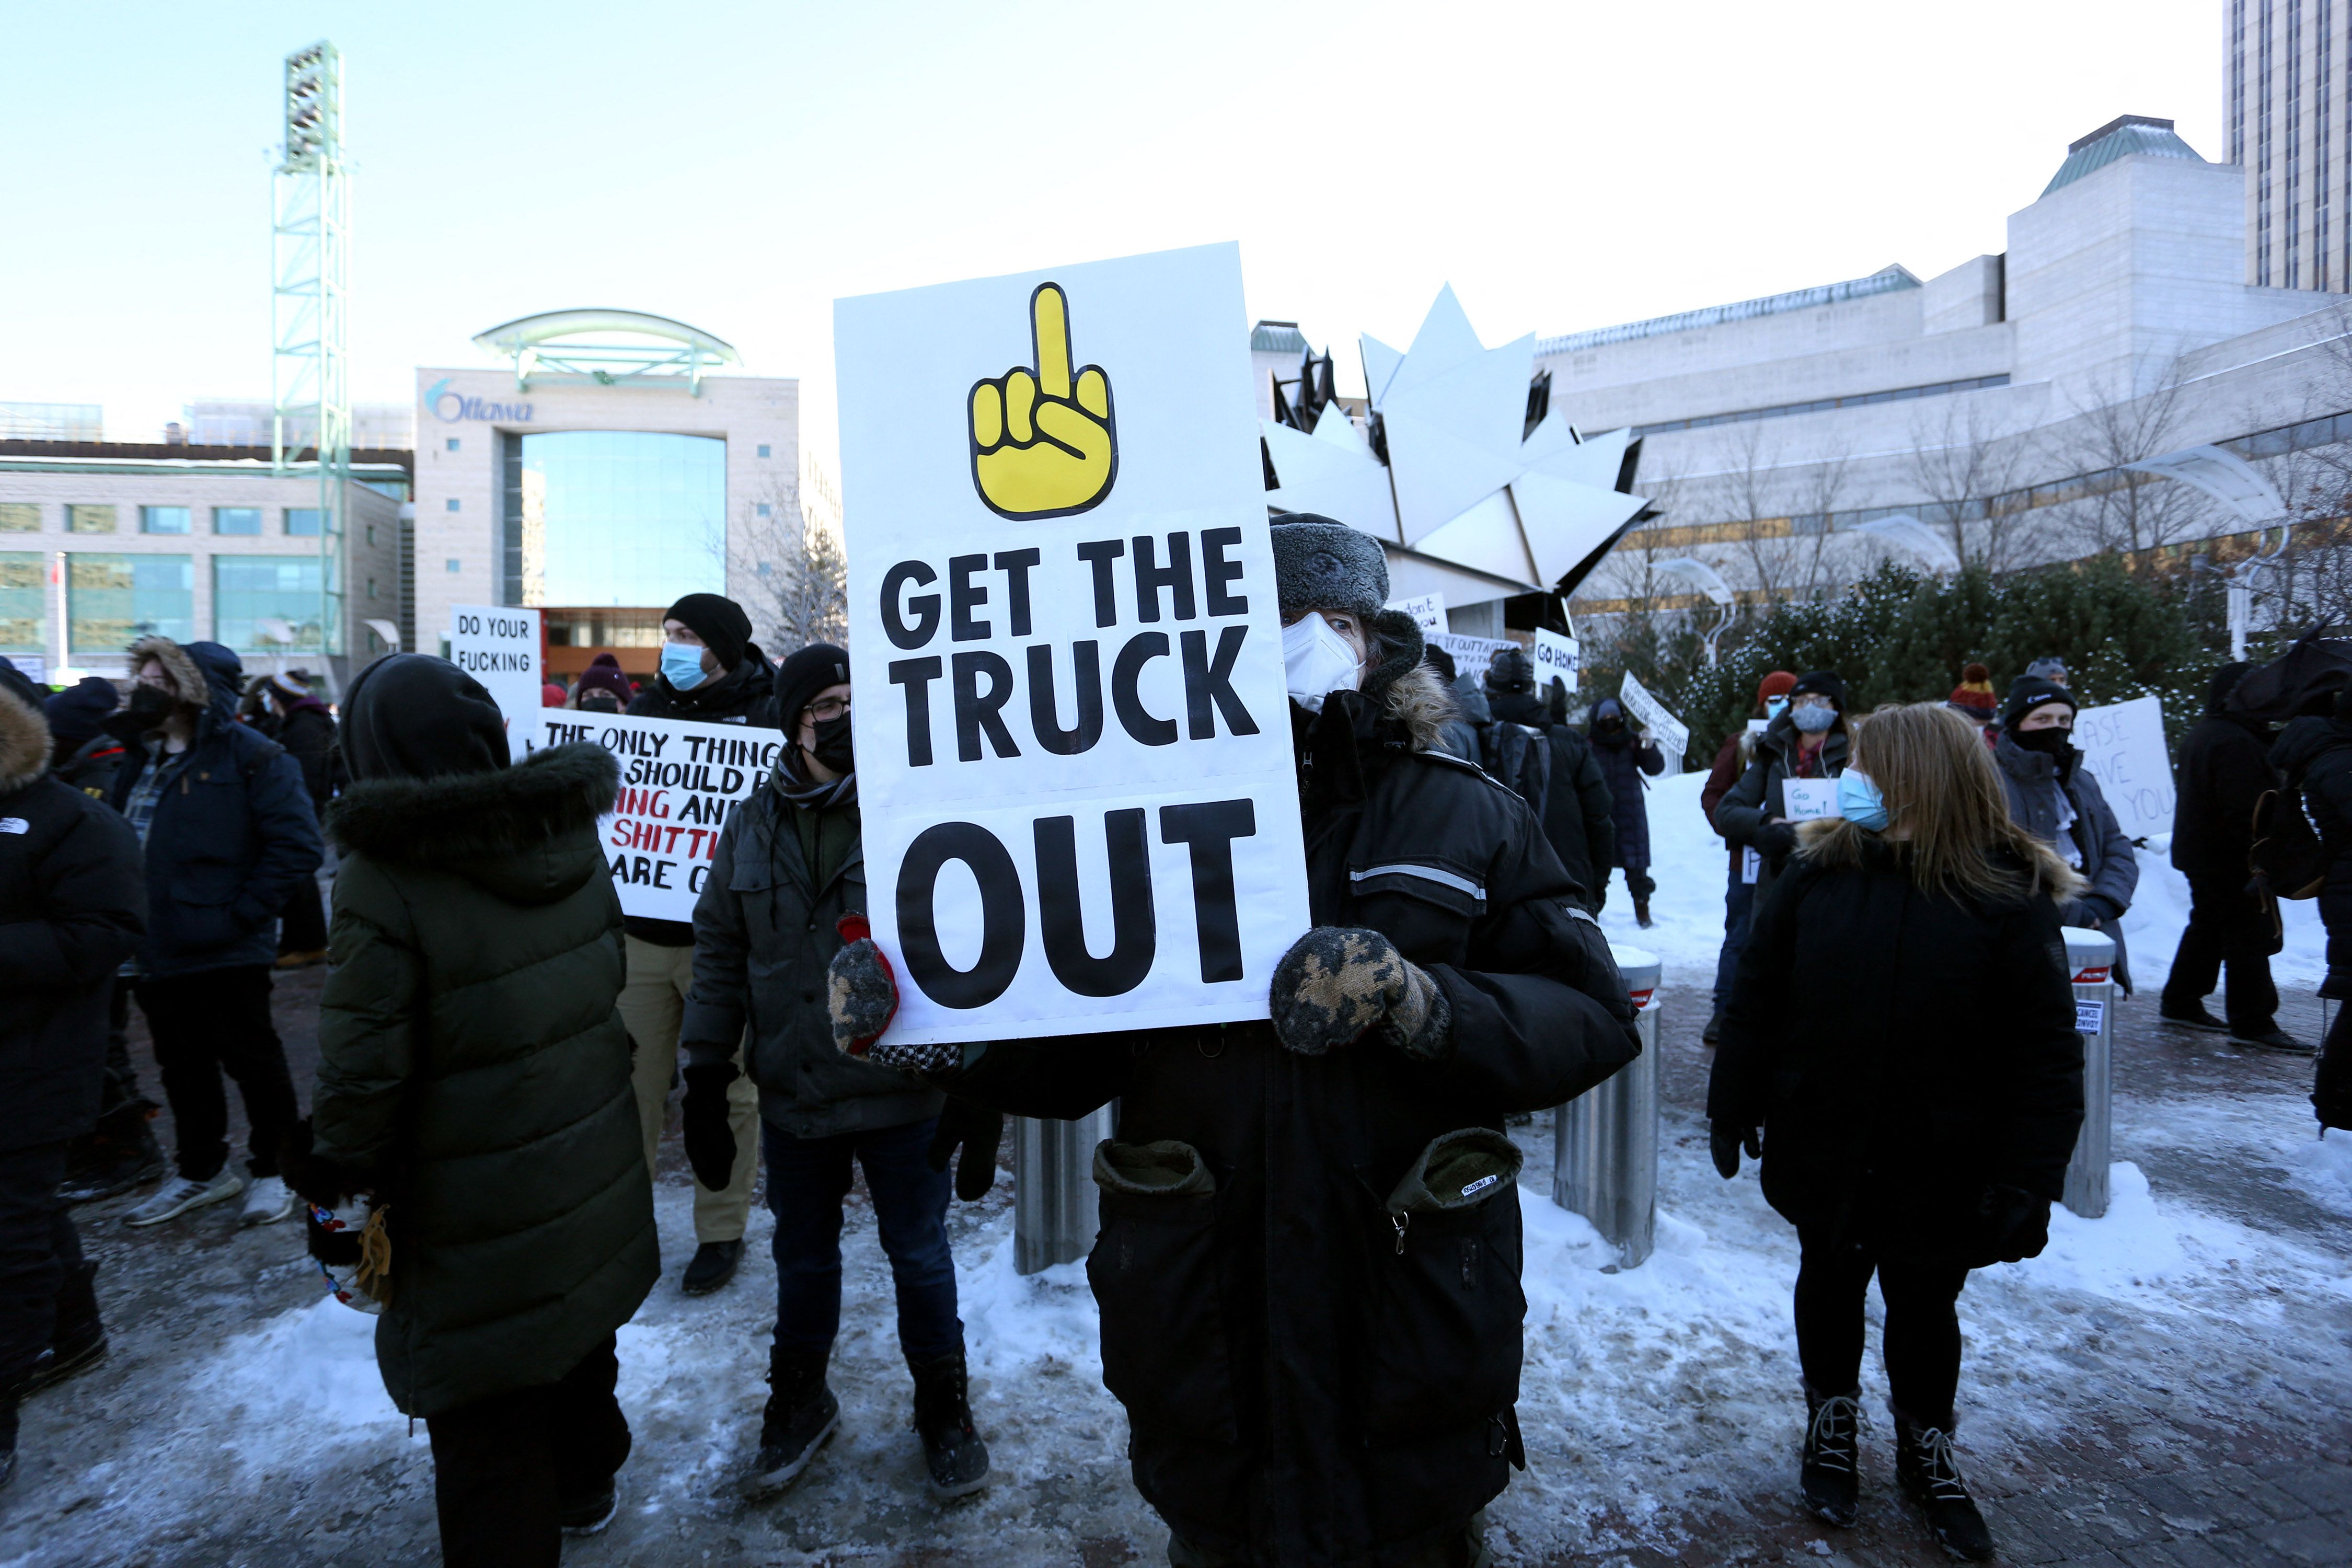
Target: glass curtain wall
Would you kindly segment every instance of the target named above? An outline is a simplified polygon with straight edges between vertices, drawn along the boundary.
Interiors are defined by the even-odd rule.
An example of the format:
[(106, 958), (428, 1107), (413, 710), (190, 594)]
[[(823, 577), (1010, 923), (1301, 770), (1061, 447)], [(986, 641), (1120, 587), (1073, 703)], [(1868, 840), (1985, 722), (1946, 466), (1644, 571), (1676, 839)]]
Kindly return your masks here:
[(215, 639), (242, 654), (274, 654), (320, 649), (320, 563), (318, 556), (220, 555), (213, 558)]
[(504, 588), (508, 604), (585, 607), (665, 606), (689, 592), (724, 592), (726, 521), (726, 444), (721, 438), (646, 432), (581, 431), (508, 436), (504, 442)]
[(43, 556), (37, 552), (0, 552), (0, 653), (38, 654), (45, 651), (44, 624), (46, 616)]
[(74, 554), (68, 557), (68, 607), (70, 650), (75, 653), (118, 654), (139, 636), (160, 635), (183, 642), (194, 639), (193, 558), (185, 554)]

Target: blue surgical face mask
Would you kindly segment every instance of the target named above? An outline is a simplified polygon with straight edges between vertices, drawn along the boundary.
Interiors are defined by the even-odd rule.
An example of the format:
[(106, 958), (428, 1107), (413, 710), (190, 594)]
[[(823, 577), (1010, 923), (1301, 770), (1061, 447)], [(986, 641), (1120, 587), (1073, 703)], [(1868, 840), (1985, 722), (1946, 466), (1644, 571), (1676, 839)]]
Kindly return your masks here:
[(1838, 778), (1836, 796), (1840, 813), (1845, 819), (1863, 828), (1876, 831), (1886, 827), (1891, 818), (1878, 786), (1865, 774), (1849, 768)]
[(701, 684), (707, 677), (701, 662), (704, 650), (698, 647), (673, 642), (665, 644), (660, 661), (660, 671), (665, 679), (677, 690), (689, 690)]
[(1768, 720), (1777, 720), (1788, 706), (1788, 699), (1784, 696), (1774, 696), (1767, 699), (1765, 705), (1766, 716)]
[(1834, 707), (1820, 704), (1814, 704), (1798, 708), (1793, 712), (1793, 723), (1798, 730), (1810, 733), (1822, 733), (1832, 727), (1838, 719)]

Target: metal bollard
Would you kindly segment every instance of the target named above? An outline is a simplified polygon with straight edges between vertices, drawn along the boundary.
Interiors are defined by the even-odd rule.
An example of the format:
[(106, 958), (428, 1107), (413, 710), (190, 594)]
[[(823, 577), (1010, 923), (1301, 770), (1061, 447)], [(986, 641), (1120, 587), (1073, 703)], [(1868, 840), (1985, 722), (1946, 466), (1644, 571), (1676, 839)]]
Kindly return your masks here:
[(1636, 1009), (1643, 1054), (1605, 1082), (1557, 1110), (1553, 1197), (1559, 1205), (1585, 1216), (1619, 1252), (1621, 1268), (1637, 1267), (1654, 1249), (1660, 1119), (1657, 1008), (1654, 994), (1662, 974), (1661, 959), (1645, 950), (1612, 944), (1612, 952)]
[(1097, 1231), (1097, 1200), (1090, 1167), (1097, 1144), (1114, 1134), (1114, 1107), (1108, 1105), (1077, 1121), (1013, 1118), (1016, 1273), (1026, 1276), (1086, 1256)]
[(2063, 929), (2075, 999), (2076, 1026), (2083, 1038), (2084, 1052), (2084, 1121), (2064, 1177), (2063, 1204), (2083, 1218), (2101, 1218), (2108, 1209), (2112, 1129), (2113, 965), (2116, 952), (2115, 940), (2094, 929), (2067, 927)]

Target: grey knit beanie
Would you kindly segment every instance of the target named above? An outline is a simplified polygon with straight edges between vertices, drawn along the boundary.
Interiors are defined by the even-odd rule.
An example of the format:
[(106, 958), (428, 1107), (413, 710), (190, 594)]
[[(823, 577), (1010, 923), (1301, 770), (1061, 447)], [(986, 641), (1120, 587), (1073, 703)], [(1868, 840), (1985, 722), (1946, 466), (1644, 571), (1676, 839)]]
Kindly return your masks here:
[(1390, 583), (1381, 545), (1375, 537), (1325, 516), (1291, 512), (1272, 519), (1272, 536), (1281, 616), (1286, 621), (1307, 610), (1326, 608), (1345, 611), (1368, 618), (1385, 606)]

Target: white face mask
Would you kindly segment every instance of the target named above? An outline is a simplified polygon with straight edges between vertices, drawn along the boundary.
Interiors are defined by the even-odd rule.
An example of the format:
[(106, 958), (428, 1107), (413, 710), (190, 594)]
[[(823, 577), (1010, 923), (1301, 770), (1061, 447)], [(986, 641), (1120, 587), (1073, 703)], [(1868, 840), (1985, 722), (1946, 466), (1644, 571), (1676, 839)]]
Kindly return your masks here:
[(1333, 690), (1357, 689), (1362, 663), (1355, 648), (1320, 613), (1309, 612), (1283, 628), (1283, 647), (1287, 689), (1290, 696), (1310, 710), (1319, 710), (1327, 695)]

